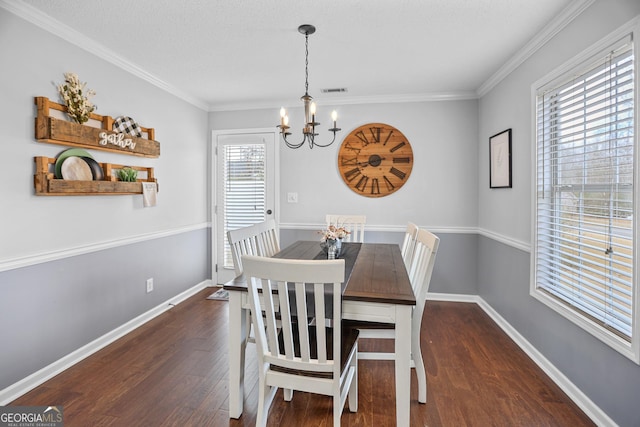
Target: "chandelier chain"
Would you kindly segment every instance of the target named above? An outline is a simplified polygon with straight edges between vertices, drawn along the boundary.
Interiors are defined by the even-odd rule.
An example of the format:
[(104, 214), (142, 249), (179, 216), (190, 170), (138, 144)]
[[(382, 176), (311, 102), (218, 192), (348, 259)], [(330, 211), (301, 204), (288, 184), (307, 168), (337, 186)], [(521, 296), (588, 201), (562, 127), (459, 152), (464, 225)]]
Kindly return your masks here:
[(308, 34), (309, 33), (305, 34), (305, 94), (308, 95)]

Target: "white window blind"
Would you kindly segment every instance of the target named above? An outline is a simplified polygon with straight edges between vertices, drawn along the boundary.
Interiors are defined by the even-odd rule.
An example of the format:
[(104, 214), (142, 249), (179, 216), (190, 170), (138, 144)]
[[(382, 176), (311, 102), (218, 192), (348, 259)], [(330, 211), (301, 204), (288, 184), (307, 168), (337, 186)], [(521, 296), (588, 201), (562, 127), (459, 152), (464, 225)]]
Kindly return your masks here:
[(266, 192), (265, 175), (266, 177), (265, 144), (250, 144), (246, 145), (224, 145), (224, 267), (233, 268), (233, 262), (230, 247), (226, 236), (227, 231), (245, 227), (265, 220)]
[(632, 43), (629, 38), (609, 49), (589, 64), (584, 64), (567, 79), (537, 92), (537, 141), (536, 166), (535, 289), (546, 293), (570, 310), (628, 342), (632, 339), (634, 288), (633, 254), (634, 206), (634, 60)]

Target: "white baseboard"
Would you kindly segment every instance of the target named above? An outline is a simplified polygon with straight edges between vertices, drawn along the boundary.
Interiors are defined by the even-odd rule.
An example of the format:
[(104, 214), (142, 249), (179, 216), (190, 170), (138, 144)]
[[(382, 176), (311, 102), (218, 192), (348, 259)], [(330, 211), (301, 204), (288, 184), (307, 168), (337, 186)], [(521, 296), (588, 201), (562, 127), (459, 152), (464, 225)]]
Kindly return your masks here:
[(532, 345), (496, 311), (485, 301), (480, 296), (474, 295), (444, 294), (431, 293), (427, 293), (427, 300), (477, 303), (508, 336), (542, 369), (569, 397), (597, 426), (604, 427), (617, 427), (616, 423), (592, 401), (559, 370)]
[(460, 294), (436, 293), (428, 292), (425, 300), (442, 301), (451, 302), (455, 302), (480, 303), (480, 297), (476, 295)]
[(41, 384), (103, 348), (178, 304), (205, 288), (211, 286), (211, 280), (206, 280), (166, 301), (106, 334), (89, 343), (73, 352), (23, 379), (0, 391), (0, 405), (4, 406)]

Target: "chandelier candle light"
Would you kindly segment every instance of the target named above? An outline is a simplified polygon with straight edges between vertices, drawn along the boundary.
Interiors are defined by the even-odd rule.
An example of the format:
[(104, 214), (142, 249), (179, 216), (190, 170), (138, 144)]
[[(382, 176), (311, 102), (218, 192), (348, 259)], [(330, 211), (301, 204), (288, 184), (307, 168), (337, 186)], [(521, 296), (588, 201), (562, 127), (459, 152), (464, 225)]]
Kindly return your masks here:
[(326, 147), (332, 144), (335, 140), (337, 132), (342, 129), (336, 127), (337, 117), (337, 112), (334, 110), (331, 115), (334, 127), (329, 129), (333, 133), (333, 139), (328, 143), (324, 145), (316, 142), (315, 138), (318, 134), (315, 131), (316, 126), (321, 124), (315, 121), (316, 109), (316, 105), (312, 98), (308, 93), (308, 39), (309, 35), (315, 33), (316, 29), (313, 25), (305, 24), (298, 27), (298, 31), (305, 36), (305, 93), (301, 98), (304, 104), (304, 108), (305, 124), (303, 128), (303, 138), (301, 142), (296, 144), (290, 142), (286, 139), (291, 133), (287, 131), (290, 128), (288, 115), (284, 107), (280, 109), (280, 132), (287, 146), (294, 149), (300, 148), (307, 140), (311, 149), (315, 146)]

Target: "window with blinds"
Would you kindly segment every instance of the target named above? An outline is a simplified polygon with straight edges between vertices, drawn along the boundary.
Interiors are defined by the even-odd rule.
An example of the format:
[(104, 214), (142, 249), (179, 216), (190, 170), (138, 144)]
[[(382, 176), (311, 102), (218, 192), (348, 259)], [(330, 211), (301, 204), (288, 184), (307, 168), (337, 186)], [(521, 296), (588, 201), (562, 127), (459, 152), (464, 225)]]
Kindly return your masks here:
[(223, 210), (224, 220), (224, 267), (233, 269), (233, 261), (226, 231), (242, 228), (265, 220), (266, 192), (266, 181), (265, 144), (244, 144), (242, 145), (224, 145), (224, 205)]
[(631, 343), (633, 334), (634, 316), (635, 275), (634, 268), (634, 175), (635, 153), (634, 110), (634, 46), (629, 37), (609, 47), (587, 63), (583, 63), (553, 82), (536, 91), (536, 128), (535, 251), (534, 291), (543, 293), (562, 307), (560, 313), (572, 312), (581, 319), (577, 324), (589, 323), (603, 334)]

